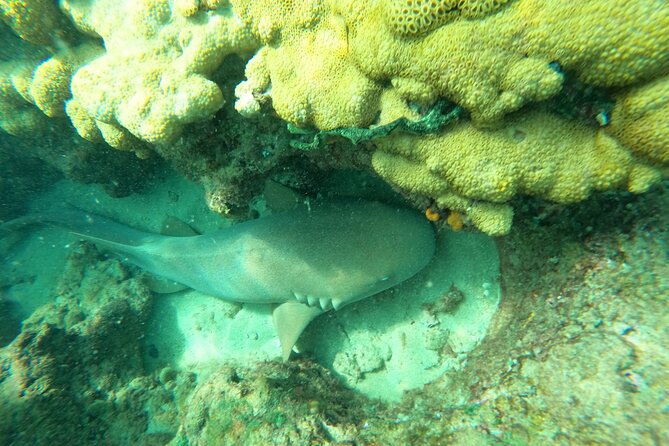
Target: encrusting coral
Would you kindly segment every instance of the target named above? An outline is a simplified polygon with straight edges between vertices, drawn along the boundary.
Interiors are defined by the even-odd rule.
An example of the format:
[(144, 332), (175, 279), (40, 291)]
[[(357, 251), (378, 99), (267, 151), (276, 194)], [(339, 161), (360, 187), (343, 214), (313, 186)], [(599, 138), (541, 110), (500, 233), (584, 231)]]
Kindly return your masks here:
[(607, 130), (625, 145), (653, 163), (669, 164), (669, 75), (665, 75), (639, 87), (633, 88), (618, 95), (616, 105), (613, 111), (610, 125)]
[(478, 129), (469, 122), (461, 122), (436, 135), (425, 136), (403, 135), (392, 136), (378, 142), (378, 150), (373, 153), (372, 165), (381, 176), (402, 189), (433, 198), (439, 207), (455, 210), (466, 214), (477, 228), (494, 236), (508, 233), (513, 213), (507, 202), (514, 196), (520, 194), (533, 195), (561, 203), (572, 203), (587, 198), (591, 191), (625, 187), (635, 191), (644, 190), (660, 179), (660, 172), (629, 151), (613, 138), (603, 132), (544, 111), (534, 110), (508, 117), (506, 127), (499, 129)]
[[(63, 109), (82, 138), (146, 156), (152, 144), (163, 157), (188, 124), (210, 120), (231, 98), (233, 89), (226, 85), (224, 58), (234, 55), (246, 62), (245, 80), (236, 83), (236, 110), (245, 117), (265, 116), (270, 109), (292, 126), (317, 131), (372, 129), (398, 119), (420, 119), (422, 113), (444, 99), (460, 107), (467, 119), (431, 135), (402, 134), (404, 129), (366, 145), (374, 150), (372, 170), (407, 193), (417, 195), (465, 215), (476, 227), (492, 234), (507, 233), (513, 212), (507, 203), (515, 194), (527, 194), (561, 202), (580, 201), (592, 191), (622, 188), (642, 193), (666, 174), (669, 157), (666, 112), (669, 63), (669, 7), (650, 0), (638, 0), (634, 6), (603, 0), (570, 3), (533, 0), (376, 0), (367, 2), (323, 0), (124, 0), (60, 1), (58, 23), (68, 19), (81, 34), (103, 41), (104, 51), (72, 63), (48, 46), (49, 59), (32, 72), (39, 62), (31, 61), (23, 69), (0, 67), (0, 107), (13, 113), (0, 124), (10, 134), (37, 126), (42, 119), (33, 104), (48, 116), (59, 116)], [(568, 79), (604, 90), (618, 101), (612, 114), (602, 113), (598, 120), (609, 127), (599, 131), (531, 106), (563, 94)], [(3, 19), (22, 39), (44, 44), (25, 5), (48, 8), (43, 1), (3, 1)]]
[[(470, 112), (473, 123), (460, 123), (435, 136), (395, 135), (377, 141), (372, 166), (380, 176), (407, 192), (430, 198), (443, 207), (464, 213), (476, 227), (492, 235), (508, 233), (513, 213), (507, 202), (516, 194), (528, 194), (564, 203), (582, 200), (593, 191), (622, 188), (641, 193), (660, 180), (669, 149), (666, 142), (654, 143), (652, 157), (635, 145), (626, 148), (606, 134), (548, 113), (529, 111), (502, 119), (526, 104), (551, 98), (562, 90), (567, 75), (593, 86), (612, 88), (633, 85), (655, 77), (669, 69), (669, 36), (662, 31), (669, 25), (669, 10), (645, 1), (633, 8), (601, 1), (567, 5), (533, 0), (474, 2), (404, 0), (392, 2), (339, 3), (321, 2), (311, 9), (319, 14), (310, 16), (294, 2), (283, 2), (281, 12), (272, 11), (267, 2), (234, 2), (241, 17), (256, 25), (253, 29), (264, 45), (246, 66), (247, 81), (239, 85), (237, 108), (243, 114), (254, 114), (269, 102), (280, 117), (295, 125), (323, 130), (383, 124), (402, 117), (420, 118), (413, 110), (433, 104), (437, 98), (446, 97)], [(648, 110), (647, 125), (637, 124), (640, 132), (650, 132), (659, 112)], [(620, 120), (621, 111), (615, 113), (611, 123)], [(280, 24), (274, 13), (288, 18)], [(389, 93), (395, 96), (394, 102), (385, 100)]]
[(31, 57), (21, 58), (0, 64), (0, 108), (1, 114), (0, 127), (10, 134), (19, 135), (31, 132), (44, 124), (46, 117), (65, 116), (65, 101), (70, 98), (70, 81), (75, 71), (101, 53), (103, 49), (95, 43), (84, 43), (71, 49), (64, 49), (43, 60), (39, 60), (45, 55), (40, 52)]
[(55, 36), (58, 37), (59, 29), (63, 24), (63, 18), (59, 12), (57, 2), (50, 0), (0, 0), (0, 19), (8, 25), (19, 36), (23, 39), (35, 44), (51, 44)]
[(25, 85), (29, 85), (33, 68), (39, 62), (32, 60), (20, 60), (22, 61), (0, 62), (0, 128), (10, 134), (17, 136), (27, 134), (44, 125), (46, 118), (22, 93), (28, 92)]
[(390, 5), (386, 10), (386, 22), (393, 31), (400, 35), (417, 35), (426, 33), (461, 15), (467, 18), (478, 18), (495, 11), (510, 0), (442, 0), (438, 1), (422, 0), (390, 0)]
[[(604, 1), (569, 4), (523, 0), (508, 2), (402, 2), (422, 17), (441, 17), (441, 10), (455, 11), (461, 17), (434, 28), (443, 21), (413, 18), (394, 2), (333, 2), (324, 0), (309, 7), (298, 2), (282, 2), (281, 14), (273, 10), (275, 2), (257, 1), (234, 1), (235, 10), (265, 45), (247, 66), (248, 84), (242, 90), (271, 96), (273, 107), (282, 118), (294, 124), (324, 129), (367, 126), (374, 121), (379, 110), (380, 91), (390, 84), (397, 88), (404, 100), (421, 104), (433, 102), (436, 97), (445, 97), (464, 107), (479, 124), (489, 124), (529, 102), (544, 100), (560, 92), (565, 71), (595, 86), (623, 86), (658, 75), (669, 68), (669, 36), (664, 31), (669, 25), (669, 10), (645, 0), (633, 8)], [(396, 23), (413, 20), (426, 28), (417, 30), (415, 36), (398, 35)], [(484, 8), (472, 8), (486, 13), (464, 14), (473, 3), (490, 3)]]
[[(220, 65), (225, 55), (252, 50), (254, 40), (248, 31), (233, 17), (222, 14), (201, 15), (195, 20), (173, 14), (168, 0), (153, 0), (144, 2), (126, 1), (120, 5), (114, 1), (100, 1), (83, 5), (79, 2), (64, 1), (60, 4), (81, 31), (101, 37), (105, 43), (106, 53), (78, 71), (72, 80), (73, 100), (78, 103), (73, 109), (75, 125), (83, 122), (81, 112), (86, 113), (96, 124), (100, 122), (116, 128), (116, 136), (126, 130), (139, 139), (151, 143), (168, 142), (179, 134), (184, 124), (205, 119), (218, 110), (224, 103), (222, 92), (207, 76)], [(106, 140), (111, 129), (99, 129)], [(82, 135), (90, 134), (89, 128), (79, 130)]]

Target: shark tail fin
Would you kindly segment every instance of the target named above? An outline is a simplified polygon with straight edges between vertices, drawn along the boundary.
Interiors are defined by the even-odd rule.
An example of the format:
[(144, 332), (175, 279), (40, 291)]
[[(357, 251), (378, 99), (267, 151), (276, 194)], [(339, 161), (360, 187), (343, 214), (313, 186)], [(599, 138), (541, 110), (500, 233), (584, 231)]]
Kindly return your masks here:
[(12, 233), (24, 230), (32, 225), (52, 225), (61, 227), (85, 239), (109, 248), (121, 246), (139, 246), (160, 236), (134, 229), (99, 215), (74, 208), (67, 208), (29, 215), (0, 224), (0, 239)]

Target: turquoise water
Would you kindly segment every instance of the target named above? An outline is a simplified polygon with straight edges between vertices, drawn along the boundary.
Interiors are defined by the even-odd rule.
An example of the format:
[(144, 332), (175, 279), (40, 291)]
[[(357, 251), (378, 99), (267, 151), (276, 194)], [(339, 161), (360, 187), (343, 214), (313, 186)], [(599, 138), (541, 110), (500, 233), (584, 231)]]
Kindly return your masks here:
[[(659, 1), (562, 3), (529, 0), (437, 2), (408, 1), (334, 2), (183, 0), (63, 0), (56, 2), (0, 1), (0, 445), (322, 445), (669, 444), (669, 312), (669, 76), (669, 6)], [(124, 250), (80, 236), (93, 226), (64, 223), (64, 210), (73, 207), (151, 234), (188, 237), (225, 231), (242, 222), (321, 206), (321, 202), (379, 202), (415, 213), (417, 225), (434, 229), (436, 251), (405, 244), (415, 234), (393, 232), (400, 220), (363, 225), (355, 235), (370, 233), (349, 249), (356, 268), (336, 267), (336, 237), (347, 214), (319, 223), (319, 261), (294, 259), (303, 283), (317, 283), (320, 296), (291, 289), (296, 307), (282, 324), (273, 312), (283, 297), (272, 304), (214, 296), (151, 276)], [(255, 274), (254, 288), (278, 268), (260, 241), (240, 238), (234, 267)], [(393, 276), (373, 277), (380, 264), (402, 265), (413, 254), (427, 261), (392, 288)], [(214, 259), (183, 252), (184, 269), (205, 270)], [(298, 339), (287, 361), (282, 360), (283, 335), (293, 329)], [(347, 292), (358, 297), (336, 311), (320, 306)], [(378, 233), (390, 233), (392, 252), (382, 254)], [(273, 257), (286, 260), (300, 251), (295, 244)], [(61, 225), (44, 224), (44, 216), (56, 213)], [(25, 216), (39, 224), (18, 225)]]

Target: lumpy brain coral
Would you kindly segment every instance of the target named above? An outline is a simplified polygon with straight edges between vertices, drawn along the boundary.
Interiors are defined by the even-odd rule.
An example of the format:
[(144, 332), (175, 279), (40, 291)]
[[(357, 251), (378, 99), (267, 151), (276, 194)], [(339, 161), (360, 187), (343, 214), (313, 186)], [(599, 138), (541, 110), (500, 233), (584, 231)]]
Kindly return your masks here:
[[(623, 87), (655, 77), (669, 70), (669, 6), (648, 0), (637, 1), (633, 8), (623, 2), (598, 1), (570, 2), (527, 0), (484, 2), (412, 1), (410, 10), (408, 0), (357, 2), (352, 0), (344, 1), (280, 2), (285, 12), (283, 21), (276, 19), (275, 1), (258, 0), (251, 2), (235, 1), (233, 5), (264, 45), (247, 66), (247, 79), (240, 92), (270, 97), (274, 108), (282, 118), (297, 125), (323, 129), (352, 126), (364, 127), (373, 123), (380, 109), (380, 90), (395, 86), (404, 100), (421, 104), (430, 103), (437, 97), (447, 98), (466, 108), (478, 125), (490, 125), (529, 102), (541, 101), (557, 95), (563, 85), (565, 72), (587, 83), (601, 87)], [(241, 111), (255, 109), (248, 95), (243, 97)], [(413, 24), (404, 31), (399, 22)], [(311, 16), (304, 10), (320, 12)], [(342, 107), (343, 96), (349, 101)], [(337, 97), (333, 103), (326, 97)]]
[[(669, 5), (637, 0), (632, 9), (627, 3), (606, 1), (570, 2), (527, 0), (504, 1), (400, 0), (369, 2), (310, 2), (319, 15), (306, 16), (300, 2), (281, 2), (291, 19), (286, 26), (276, 28), (278, 20), (270, 18), (273, 1), (234, 2), (244, 20), (250, 22), (263, 45), (246, 67), (247, 80), (238, 87), (237, 109), (250, 115), (261, 109), (261, 102), (270, 99), (275, 112), (294, 125), (324, 130), (345, 127), (365, 127), (402, 117), (417, 118), (413, 110), (433, 104), (437, 98), (447, 98), (467, 110), (472, 120), (458, 123), (435, 135), (424, 136), (395, 134), (376, 142), (372, 168), (382, 177), (407, 192), (427, 197), (441, 206), (463, 213), (475, 227), (495, 236), (509, 231), (513, 213), (508, 201), (516, 194), (528, 194), (564, 203), (582, 200), (594, 191), (618, 188), (642, 193), (666, 173), (668, 148), (666, 141), (666, 103), (648, 100), (656, 95), (667, 98), (666, 85), (656, 80), (669, 70)], [(616, 106), (609, 132), (529, 106), (561, 94), (567, 76), (592, 86), (617, 90), (623, 105)], [(634, 131), (633, 139), (622, 135)]]
[(467, 122), (457, 123), (440, 134), (428, 136), (400, 135), (390, 137), (380, 142), (372, 160), (374, 169), (387, 180), (405, 190), (430, 197), (441, 207), (458, 211), (466, 215), (476, 227), (492, 235), (502, 235), (509, 231), (513, 212), (507, 202), (517, 194), (535, 195), (560, 203), (573, 203), (587, 198), (592, 191), (622, 188), (637, 192), (643, 192), (660, 179), (660, 171), (645, 159), (638, 156), (604, 132), (542, 110), (533, 110), (508, 116), (506, 125), (499, 129), (479, 129)]
[(247, 51), (253, 47), (254, 41), (250, 33), (230, 14), (209, 14), (204, 10), (197, 18), (179, 15), (179, 11), (186, 15), (193, 13), (184, 7), (172, 9), (170, 2), (166, 0), (123, 1), (101, 0), (94, 2), (80, 2), (64, 0), (60, 4), (80, 31), (104, 39), (106, 53), (80, 69), (72, 78), (72, 91), (74, 104), (67, 109), (80, 134), (90, 138), (92, 129), (86, 122), (93, 122), (107, 141), (107, 134), (120, 134), (127, 131), (141, 140), (151, 143), (171, 142), (178, 135), (185, 124), (208, 118), (224, 104), (221, 89), (208, 78), (228, 54)]
[[(528, 194), (562, 202), (580, 201), (593, 191), (622, 188), (641, 193), (667, 173), (668, 147), (669, 3), (655, 0), (566, 2), (555, 0), (73, 0), (0, 0), (2, 19), (19, 37), (41, 46), (47, 62), (3, 61), (0, 65), (0, 107), (13, 117), (0, 119), (0, 127), (14, 133), (39, 125), (43, 118), (66, 114), (82, 137), (139, 153), (147, 143), (169, 146), (189, 123), (208, 119), (230, 100), (244, 117), (272, 111), (288, 123), (313, 131), (376, 126), (397, 118), (417, 119), (438, 100), (448, 100), (465, 110), (467, 118), (432, 135), (408, 135), (397, 132), (376, 142), (372, 169), (407, 193), (420, 195), (465, 215), (475, 226), (493, 235), (508, 232), (512, 214), (508, 201), (516, 194)], [(599, 129), (552, 114), (534, 104), (561, 96), (567, 80), (606, 90), (616, 101), (612, 114), (599, 120), (608, 126)], [(81, 57), (52, 53), (59, 45), (35, 17), (39, 10), (49, 23), (92, 40), (97, 51), (85, 51)], [(216, 76), (226, 57), (233, 53), (247, 61), (244, 80), (235, 89), (236, 98), (226, 97)]]

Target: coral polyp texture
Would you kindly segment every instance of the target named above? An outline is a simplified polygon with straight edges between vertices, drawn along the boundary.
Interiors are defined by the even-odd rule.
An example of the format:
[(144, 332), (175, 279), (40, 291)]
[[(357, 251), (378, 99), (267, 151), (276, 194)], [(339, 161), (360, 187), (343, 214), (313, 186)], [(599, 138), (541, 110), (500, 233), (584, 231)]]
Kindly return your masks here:
[[(283, 2), (283, 19), (278, 26), (273, 2), (232, 2), (265, 45), (246, 71), (252, 87), (245, 90), (270, 94), (275, 109), (281, 117), (297, 125), (327, 128), (370, 125), (379, 109), (379, 90), (396, 83), (404, 100), (421, 103), (443, 96), (466, 108), (479, 124), (489, 124), (529, 102), (544, 100), (558, 93), (563, 85), (563, 70), (595, 86), (622, 86), (653, 77), (669, 69), (669, 36), (664, 31), (669, 25), (669, 9), (645, 0), (630, 8), (626, 4), (601, 1), (572, 3), (520, 0), (512, 2), (352, 2), (311, 2), (298, 8), (294, 2)], [(340, 98), (325, 109), (323, 97), (338, 94), (353, 104), (342, 108)], [(415, 34), (407, 35), (395, 25), (399, 21), (419, 24)], [(457, 14), (457, 19), (440, 19), (448, 16), (446, 10)], [(304, 11), (314, 11), (312, 17)]]
[[(669, 58), (669, 4), (650, 0), (628, 3), (602, 0), (571, 2), (528, 0), (342, 0), (105, 0), (48, 2), (1, 0), (3, 21), (22, 39), (42, 46), (40, 60), (5, 61), (0, 68), (0, 127), (15, 135), (43, 124), (45, 118), (66, 115), (82, 138), (146, 156), (151, 145), (162, 147), (157, 152), (169, 158), (169, 147), (195, 122), (222, 122), (210, 118), (233, 112), (232, 105), (242, 116), (281, 120), (308, 131), (373, 128), (399, 118), (418, 119), (439, 101), (449, 101), (465, 112), (466, 120), (429, 135), (394, 134), (375, 141), (372, 170), (404, 191), (466, 215), (475, 226), (491, 234), (507, 233), (512, 213), (508, 203), (515, 194), (528, 194), (564, 203), (581, 200), (593, 191), (615, 189), (643, 192), (668, 172), (667, 118)], [(598, 118), (603, 130), (537, 108), (536, 103), (559, 99), (571, 81), (604, 91), (617, 102), (610, 116), (607, 109)], [(62, 42), (37, 24), (33, 11), (38, 11), (61, 32)], [(88, 38), (99, 51), (73, 57), (65, 47), (79, 47)], [(245, 63), (245, 80), (225, 63), (233, 55)], [(201, 125), (198, 131), (221, 130)]]
[[(108, 0), (86, 3), (67, 1), (61, 2), (62, 8), (71, 18), (78, 29), (88, 34), (101, 37), (105, 43), (106, 53), (80, 69), (72, 79), (73, 121), (82, 136), (90, 135), (90, 125), (86, 125), (82, 114), (88, 115), (97, 125), (105, 140), (114, 139), (126, 130), (139, 139), (151, 143), (169, 142), (179, 134), (183, 125), (208, 118), (224, 104), (221, 88), (207, 77), (219, 66), (226, 55), (251, 50), (254, 41), (250, 33), (229, 13), (207, 14), (203, 10), (196, 20), (190, 18), (191, 11), (184, 12), (180, 7), (173, 12), (169, 1), (163, 0), (117, 2)], [(178, 15), (179, 10), (187, 16)]]
[(637, 157), (606, 133), (543, 111), (529, 111), (509, 116), (505, 128), (491, 130), (478, 129), (469, 122), (457, 123), (440, 134), (423, 137), (404, 135), (390, 137), (381, 142), (372, 159), (373, 168), (384, 178), (403, 189), (433, 198), (440, 207), (456, 210), (467, 215), (475, 226), (489, 234), (498, 235), (507, 233), (511, 225), (512, 211), (507, 202), (517, 194), (534, 195), (561, 203), (573, 203), (587, 198), (592, 191), (625, 188), (637, 191), (645, 190), (660, 178), (660, 173), (642, 158)]
[(618, 95), (617, 102), (612, 114), (612, 121), (609, 130), (614, 135), (624, 144), (633, 149), (651, 162), (665, 164), (669, 163), (669, 109), (669, 74), (641, 86), (625, 91)]
[(50, 0), (0, 0), (0, 19), (10, 27), (12, 28), (15, 33), (23, 39), (35, 44), (49, 44), (53, 42), (54, 37), (58, 37), (59, 29), (63, 24), (63, 19), (58, 10), (57, 2)]
[(479, 18), (497, 10), (510, 0), (390, 0), (390, 6), (386, 8), (386, 24), (396, 33), (402, 35), (416, 35), (428, 32), (459, 16), (467, 18)]

